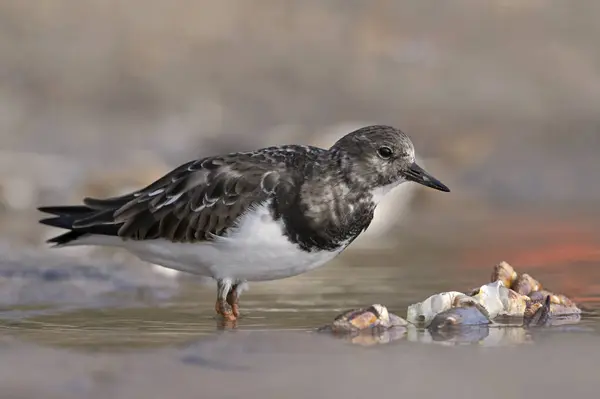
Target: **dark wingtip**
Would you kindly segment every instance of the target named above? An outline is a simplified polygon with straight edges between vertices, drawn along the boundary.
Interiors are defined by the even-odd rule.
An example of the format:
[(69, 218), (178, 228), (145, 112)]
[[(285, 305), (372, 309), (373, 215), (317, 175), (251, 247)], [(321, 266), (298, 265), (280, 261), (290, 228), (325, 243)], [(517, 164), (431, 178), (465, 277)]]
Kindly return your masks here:
[(87, 234), (82, 232), (76, 231), (71, 231), (51, 238), (45, 241), (49, 244), (54, 244), (52, 248), (60, 247), (85, 235)]
[(65, 220), (59, 217), (52, 217), (48, 218), (40, 219), (39, 222), (41, 224), (50, 226), (54, 227), (65, 228), (69, 228), (69, 226), (65, 226)]
[(86, 206), (76, 205), (74, 206), (68, 205), (64, 206), (47, 206), (37, 207), (38, 211), (58, 216), (68, 216), (83, 215), (88, 214), (93, 211), (93, 210)]

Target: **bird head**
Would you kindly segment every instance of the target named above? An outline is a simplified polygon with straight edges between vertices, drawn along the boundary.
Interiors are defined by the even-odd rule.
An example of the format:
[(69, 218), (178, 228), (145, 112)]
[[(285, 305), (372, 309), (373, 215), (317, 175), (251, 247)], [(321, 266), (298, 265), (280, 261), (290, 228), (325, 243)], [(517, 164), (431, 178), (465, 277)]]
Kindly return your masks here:
[(331, 147), (330, 151), (336, 158), (345, 174), (347, 179), (364, 186), (371, 191), (376, 202), (391, 189), (400, 184), (409, 181), (444, 192), (450, 192), (449, 188), (417, 164), (415, 160), (415, 150), (412, 142), (408, 136), (400, 130), (390, 126), (375, 125), (361, 128), (344, 136)]

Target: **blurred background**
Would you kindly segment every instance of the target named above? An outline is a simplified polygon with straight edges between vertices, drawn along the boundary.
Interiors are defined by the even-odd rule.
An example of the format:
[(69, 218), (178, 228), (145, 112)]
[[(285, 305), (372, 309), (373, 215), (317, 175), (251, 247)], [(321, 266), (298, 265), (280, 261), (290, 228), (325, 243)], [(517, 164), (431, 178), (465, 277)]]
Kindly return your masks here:
[[(532, 0), (387, 1), (287, 1), (273, 0), (171, 1), (61, 0), (30, 2), (1, 0), (0, 9), (0, 232), (9, 244), (42, 247), (45, 239), (56, 233), (36, 224), (36, 205), (79, 202), (82, 196), (110, 196), (136, 189), (191, 158), (276, 144), (299, 143), (328, 147), (347, 132), (368, 124), (393, 124), (411, 135), (424, 166), (453, 189), (450, 195), (404, 184), (379, 207), (373, 227), (355, 244), (356, 249), (397, 247), (399, 239), (391, 231), (425, 229), (438, 233), (443, 223), (452, 231), (468, 231), (468, 219), (494, 217), (495, 232), (531, 228), (533, 222), (523, 223), (523, 216), (541, 212), (572, 220), (573, 214), (595, 206), (600, 198), (600, 160), (600, 50), (598, 46), (600, 3), (594, 0), (573, 2)], [(577, 226), (579, 257), (600, 259), (596, 247), (581, 246), (581, 224)], [(544, 234), (553, 229), (564, 241), (565, 223), (558, 228), (542, 227)]]
[[(493, 265), (503, 259), (540, 280), (546, 287), (600, 310), (600, 158), (600, 2), (596, 0), (413, 0), (218, 0), (60, 0), (44, 1), (0, 0), (0, 297), (2, 338), (97, 350), (167, 345), (214, 332), (214, 287), (203, 289), (188, 275), (182, 284), (158, 266), (152, 268), (121, 252), (94, 248), (48, 249), (44, 241), (59, 232), (38, 224), (37, 206), (79, 202), (83, 196), (111, 196), (137, 189), (191, 158), (280, 144), (298, 143), (329, 147), (342, 135), (368, 124), (391, 124), (411, 135), (424, 167), (453, 190), (446, 194), (405, 183), (379, 206), (373, 226), (338, 259), (320, 270), (287, 280), (254, 285), (242, 301), (242, 328), (311, 328), (331, 320), (340, 310), (380, 302), (403, 317), (407, 305), (440, 291), (468, 289), (487, 282)], [(46, 398), (60, 381), (71, 384), (71, 372), (55, 369), (51, 384), (42, 371), (22, 384), (32, 391), (39, 388)], [(15, 355), (24, 367), (65, 355), (18, 348)], [(89, 385), (76, 384), (75, 397), (94, 384), (109, 386), (122, 377), (116, 372)], [(0, 366), (0, 377), (14, 382), (16, 370)], [(134, 393), (147, 391), (142, 384), (128, 386)], [(145, 359), (131, 365), (148, 371)], [(84, 361), (68, 357), (79, 371)]]
[[(593, 209), (600, 199), (600, 115), (600, 50), (598, 46), (600, 5), (597, 1), (494, 0), (422, 1), (287, 1), (273, 0), (171, 1), (61, 0), (30, 2), (4, 0), (0, 2), (0, 230), (5, 245), (44, 248), (43, 241), (57, 232), (37, 225), (36, 205), (79, 202), (83, 196), (110, 196), (136, 189), (191, 158), (276, 144), (299, 143), (328, 147), (344, 134), (367, 124), (392, 124), (410, 134), (425, 167), (453, 189), (445, 194), (407, 184), (395, 191), (378, 209), (376, 222), (352, 249), (365, 251), (384, 248), (401, 251), (401, 235), (411, 231), (450, 242), (464, 236), (470, 244), (459, 264), (491, 264), (515, 254), (503, 252), (527, 240), (529, 248), (539, 236), (549, 242), (546, 249), (519, 252), (518, 260), (535, 265), (577, 260), (600, 260), (597, 242), (589, 237), (596, 225), (583, 210)], [(486, 221), (476, 228), (469, 221)], [(569, 245), (557, 252), (556, 245)]]
[(600, 146), (600, 51), (598, 47), (600, 4), (596, 1), (493, 0), (423, 1), (285, 1), (273, 0), (171, 1), (61, 0), (30, 2), (2, 0), (0, 6), (0, 182), (4, 212), (25, 211), (44, 201), (77, 201), (83, 195), (107, 195), (143, 184), (190, 158), (275, 144), (308, 143), (327, 147), (343, 134), (368, 123), (394, 124), (411, 135), (424, 162), (454, 190), (452, 196), (427, 193), (442, 205), (474, 198), (496, 205), (511, 204), (595, 203), (600, 197), (598, 150)]
[(453, 189), (449, 196), (411, 186), (398, 189), (378, 210), (376, 223), (355, 247), (380, 245), (392, 227), (406, 219), (408, 206), (458, 212), (463, 219), (493, 209), (547, 209), (560, 214), (596, 204), (600, 197), (598, 150), (600, 146), (600, 51), (598, 47), (600, 4), (595, 0), (571, 2), (545, 0), (369, 1), (287, 1), (273, 0), (171, 1), (61, 0), (30, 2), (2, 0), (0, 6), (0, 230), (15, 242), (38, 245), (51, 233), (35, 225), (36, 205), (63, 202), (76, 203), (84, 196), (110, 196), (138, 188), (191, 158), (276, 144), (299, 143), (330, 147), (341, 135), (367, 124), (392, 124), (411, 135), (424, 165)]

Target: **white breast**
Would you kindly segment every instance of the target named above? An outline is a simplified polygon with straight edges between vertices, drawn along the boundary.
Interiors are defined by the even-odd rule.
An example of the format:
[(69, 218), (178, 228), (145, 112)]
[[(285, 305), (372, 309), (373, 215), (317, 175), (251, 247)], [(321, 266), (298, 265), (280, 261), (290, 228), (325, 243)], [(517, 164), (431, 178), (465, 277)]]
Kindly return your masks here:
[(343, 248), (336, 251), (305, 252), (295, 244), (291, 243), (283, 233), (282, 220), (274, 221), (269, 212), (269, 204), (266, 203), (249, 211), (241, 217), (235, 229), (226, 237), (215, 237), (214, 241), (203, 243), (174, 243), (161, 239), (146, 241), (126, 241), (121, 245), (144, 260), (170, 268), (214, 278), (229, 278), (235, 280), (262, 281), (279, 279), (300, 274), (325, 264), (339, 254)]
[(376, 189), (371, 190), (372, 198), (373, 202), (377, 205), (382, 201), (389, 192), (405, 181), (401, 179), (391, 184), (385, 186), (374, 188)]

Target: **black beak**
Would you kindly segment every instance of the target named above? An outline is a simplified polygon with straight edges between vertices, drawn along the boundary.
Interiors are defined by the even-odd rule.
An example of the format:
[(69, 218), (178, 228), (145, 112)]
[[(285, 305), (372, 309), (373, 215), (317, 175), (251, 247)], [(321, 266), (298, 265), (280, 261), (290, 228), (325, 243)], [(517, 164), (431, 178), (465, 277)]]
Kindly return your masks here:
[(437, 190), (445, 192), (450, 192), (450, 189), (415, 163), (411, 164), (405, 174), (406, 179)]

